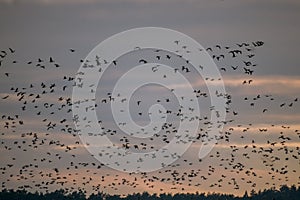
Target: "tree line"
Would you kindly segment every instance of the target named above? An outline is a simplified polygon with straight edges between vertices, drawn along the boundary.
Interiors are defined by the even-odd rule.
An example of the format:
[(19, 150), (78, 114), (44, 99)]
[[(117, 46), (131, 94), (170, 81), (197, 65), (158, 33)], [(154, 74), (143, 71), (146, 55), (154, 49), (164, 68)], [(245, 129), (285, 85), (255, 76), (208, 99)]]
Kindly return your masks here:
[(126, 197), (122, 197), (118, 195), (111, 195), (100, 192), (96, 194), (91, 194), (90, 196), (86, 196), (84, 191), (78, 191), (69, 193), (64, 190), (58, 190), (51, 192), (45, 193), (41, 193), (37, 192), (33, 193), (23, 190), (9, 190), (5, 189), (0, 192), (0, 200), (61, 200), (265, 200), (263, 199), (270, 200), (299, 200), (300, 196), (300, 187), (297, 188), (295, 185), (289, 187), (285, 185), (277, 190), (274, 188), (256, 192), (253, 190), (248, 193), (247, 190), (242, 197), (235, 196), (230, 194), (208, 193), (209, 194), (201, 193), (191, 193), (183, 194), (185, 193), (169, 194), (164, 193), (160, 194), (150, 194), (147, 192), (132, 194), (127, 195)]

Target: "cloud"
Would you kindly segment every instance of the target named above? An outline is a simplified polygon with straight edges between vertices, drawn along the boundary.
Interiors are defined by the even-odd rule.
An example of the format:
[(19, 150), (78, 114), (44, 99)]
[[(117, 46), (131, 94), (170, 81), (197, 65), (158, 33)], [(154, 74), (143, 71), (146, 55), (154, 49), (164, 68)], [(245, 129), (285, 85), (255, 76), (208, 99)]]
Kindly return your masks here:
[(28, 3), (45, 4), (47, 5), (52, 4), (66, 4), (70, 3), (74, 4), (83, 3), (93, 3), (97, 1), (95, 0), (0, 0), (0, 3), (12, 4), (23, 3)]
[[(217, 80), (210, 82), (206, 82), (213, 85), (220, 85), (224, 83), (225, 88), (241, 88), (241, 90), (236, 90), (238, 94), (230, 92), (233, 95), (245, 95), (245, 94), (249, 95), (258, 93), (258, 91), (264, 94), (280, 95), (293, 94), (297, 94), (300, 90), (300, 76), (278, 76), (280, 75), (268, 76), (258, 75), (251, 77), (243, 75), (223, 75), (223, 82)], [(206, 85), (206, 83), (203, 79), (198, 79), (197, 83), (193, 83), (194, 88), (200, 87)], [(184, 88), (188, 86), (181, 84), (173, 84), (174, 88)], [(246, 80), (254, 80), (249, 84), (242, 84)]]
[[(85, 4), (102, 3), (110, 3), (108, 2), (117, 3), (156, 3), (161, 1), (159, 0), (119, 0), (113, 2), (109, 0), (68, 0), (0, 0), (0, 3), (12, 4), (17, 3), (33, 3), (38, 4), (49, 5), (60, 4), (58, 5), (67, 4)], [(190, 2), (193, 2), (195, 0), (190, 0)], [(174, 2), (169, 0), (168, 2)]]

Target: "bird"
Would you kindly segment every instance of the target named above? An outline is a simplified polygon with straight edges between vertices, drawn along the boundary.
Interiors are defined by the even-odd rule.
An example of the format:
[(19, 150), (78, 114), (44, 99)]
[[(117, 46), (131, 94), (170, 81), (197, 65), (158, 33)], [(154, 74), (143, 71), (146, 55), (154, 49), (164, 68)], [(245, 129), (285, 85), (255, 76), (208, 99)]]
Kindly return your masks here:
[(253, 64), (249, 61), (243, 61), (246, 66), (251, 66)]
[(15, 53), (15, 50), (11, 48), (9, 48), (10, 53)]
[(146, 60), (142, 59), (141, 60), (140, 58), (139, 63), (143, 63), (144, 64), (148, 63)]
[(181, 70), (186, 72), (187, 73), (191, 72), (190, 71), (190, 69), (188, 67), (182, 66)]
[[(2, 99), (6, 99), (10, 96), (9, 95), (5, 95), (7, 96), (2, 97)], [(3, 117), (2, 116), (2, 118), (3, 118)]]
[(233, 58), (237, 57), (238, 54), (242, 54), (242, 51), (240, 50), (233, 50), (229, 51), (229, 52)]
[(243, 67), (245, 74), (247, 74), (252, 75), (254, 71), (255, 70), (248, 69), (250, 68)]
[(230, 67), (234, 70), (237, 70), (238, 66), (234, 66), (236, 67), (232, 66)]
[(205, 49), (207, 50), (205, 51), (211, 51), (212, 53), (212, 49), (213, 48), (209, 47)]
[(158, 70), (159, 65), (155, 65), (157, 66), (154, 66), (151, 68), (153, 72), (159, 71)]
[(257, 42), (253, 42), (251, 43), (255, 46), (253, 47), (258, 47), (263, 45), (265, 43), (262, 41), (255, 41)]
[(218, 55), (213, 55), (213, 57), (211, 58), (218, 60), (218, 62), (221, 58), (224, 59), (226, 57), (222, 54), (220, 55), (216, 56)]
[[(12, 80), (12, 84), (4, 84), (1, 101), (7, 103), (13, 102), (14, 106), (7, 112), (3, 112), (0, 125), (3, 136), (1, 150), (8, 158), (0, 167), (3, 178), (3, 189), (14, 184), (24, 189), (23, 181), (32, 190), (36, 189), (40, 192), (60, 188), (68, 188), (68, 192), (78, 191), (83, 188), (96, 192), (103, 191), (115, 191), (119, 193), (130, 191), (140, 191), (137, 189), (168, 192), (184, 191), (184, 193), (199, 187), (217, 189), (225, 186), (230, 189), (239, 190), (246, 188), (262, 189), (264, 183), (269, 183), (271, 187), (276, 181), (283, 185), (286, 176), (294, 176), (298, 171), (293, 165), (299, 161), (299, 148), (288, 144), (299, 140), (300, 132), (295, 125), (286, 125), (284, 119), (273, 126), (265, 123), (269, 116), (273, 117), (271, 108), (285, 103), (285, 107), (280, 112), (289, 111), (288, 106), (296, 107), (298, 99), (294, 97), (283, 102), (275, 95), (266, 96), (252, 86), (241, 85), (235, 86), (237, 90), (242, 92), (237, 95), (230, 93), (230, 88), (225, 94), (218, 91), (208, 91), (203, 81), (214, 84), (218, 77), (208, 76), (199, 79), (193, 79), (195, 74), (186, 72), (194, 72), (191, 65), (184, 60), (180, 61), (181, 57), (173, 56), (167, 59), (166, 54), (160, 54), (160, 61), (173, 67), (171, 74), (161, 73), (162, 67), (153, 75), (168, 82), (172, 76), (181, 73), (188, 79), (192, 75), (193, 85), (192, 94), (198, 97), (200, 108), (204, 107), (201, 115), (189, 116), (187, 111), (193, 113), (194, 108), (179, 104), (173, 95), (183, 86), (173, 82), (174, 86), (165, 90), (159, 89), (157, 95), (153, 89), (145, 102), (137, 90), (134, 102), (137, 108), (129, 110), (142, 121), (154, 113), (148, 113), (149, 102), (162, 104), (167, 109), (159, 114), (167, 114), (171, 119), (161, 126), (152, 129), (161, 131), (149, 138), (138, 139), (123, 133), (122, 129), (128, 125), (127, 121), (118, 122), (114, 125), (107, 118), (111, 117), (101, 111), (110, 108), (112, 101), (124, 103), (130, 99), (121, 95), (112, 96), (112, 88), (101, 87), (97, 89), (98, 98), (92, 99), (93, 106), (81, 109), (86, 116), (78, 117), (72, 115), (72, 106), (78, 106), (77, 102), (73, 102), (68, 90), (81, 84), (94, 91), (97, 86), (86, 83), (82, 77), (86, 74), (79, 72), (73, 76), (63, 72), (65, 65), (60, 68), (51, 68), (43, 61), (37, 62), (33, 58), (34, 64), (25, 65), (26, 69), (32, 69), (34, 76), (40, 73), (47, 74), (56, 69), (58, 75), (53, 79), (36, 78), (27, 80), (21, 84), (16, 84), (13, 71), (8, 72), (13, 74), (4, 80)], [(178, 143), (191, 142), (196, 146), (212, 140), (212, 136), (207, 132), (215, 126), (224, 126), (222, 133), (217, 138), (214, 150), (204, 159), (200, 159), (183, 155), (178, 161), (171, 164), (161, 162), (162, 168), (154, 172), (126, 173), (116, 171), (112, 172), (103, 164), (94, 162), (95, 155), (86, 154), (81, 151), (85, 144), (79, 140), (79, 134), (84, 135), (83, 126), (73, 127), (73, 122), (79, 120), (86, 123), (87, 128), (91, 125), (88, 112), (94, 109), (99, 109), (99, 114), (96, 123), (101, 126), (101, 134), (112, 137), (117, 146), (127, 153), (145, 151), (148, 156), (152, 156), (151, 152), (162, 146), (170, 144), (173, 138), (178, 139)], [(244, 54), (234, 53), (236, 57), (232, 58), (223, 46), (211, 45), (217, 51), (226, 56), (226, 60), (220, 59), (220, 70), (230, 77), (233, 69), (236, 76), (246, 76), (245, 85), (256, 81), (255, 70), (254, 66), (244, 66), (248, 56)], [(205, 108), (205, 101), (209, 101), (209, 97), (224, 98), (229, 104), (223, 109), (234, 116), (227, 115), (226, 120), (213, 122), (209, 119), (217, 110), (217, 106)], [(194, 137), (188, 132), (177, 133), (178, 129), (177, 123), (182, 121), (196, 120), (200, 123)], [(107, 158), (111, 157), (115, 166), (120, 165), (120, 155), (107, 153)], [(240, 43), (241, 47), (235, 44), (227, 46), (233, 49), (245, 51), (246, 44)], [(182, 95), (177, 100), (186, 103), (190, 101), (189, 95)], [(254, 161), (260, 166), (260, 170), (247, 164)], [(148, 62), (158, 61), (156, 52), (152, 52), (152, 59)], [(34, 67), (38, 62), (41, 66), (45, 66), (43, 71)], [(211, 68), (201, 65), (200, 69), (205, 72)], [(256, 48), (252, 42), (246, 42), (249, 48)], [(255, 133), (268, 134), (272, 133), (272, 137), (266, 137)], [(12, 137), (8, 142), (5, 138), (15, 134), (17, 139)], [(84, 72), (99, 70), (87, 67)], [(176, 46), (171, 39), (172, 44), (178, 48), (184, 45), (180, 39), (180, 46)], [(137, 158), (138, 163), (143, 163), (146, 157), (141, 159)], [(22, 63), (15, 54), (12, 59)], [(81, 105), (89, 101), (85, 96)], [(29, 114), (35, 120), (26, 120)], [(123, 71), (117, 68), (112, 68), (114, 74), (118, 70)], [(161, 156), (168, 156), (181, 157), (175, 154)], [(251, 111), (251, 116), (247, 116), (247, 110)], [(158, 157), (153, 156), (154, 161), (158, 161)], [(269, 114), (261, 117), (262, 112)], [(257, 47), (262, 44), (254, 42)], [(256, 62), (252, 56), (251, 63)], [(19, 153), (26, 158), (18, 157)], [(91, 60), (89, 64), (97, 63)], [(187, 47), (191, 52), (196, 51)], [(184, 88), (183, 92), (189, 92)], [(54, 64), (59, 61), (55, 59)], [(178, 121), (172, 118), (177, 117)]]
[(264, 108), (266, 109), (263, 109), (263, 113), (264, 113), (269, 109)]
[(245, 43), (240, 43), (242, 44), (237, 44), (238, 47), (249, 46), (251, 44)]

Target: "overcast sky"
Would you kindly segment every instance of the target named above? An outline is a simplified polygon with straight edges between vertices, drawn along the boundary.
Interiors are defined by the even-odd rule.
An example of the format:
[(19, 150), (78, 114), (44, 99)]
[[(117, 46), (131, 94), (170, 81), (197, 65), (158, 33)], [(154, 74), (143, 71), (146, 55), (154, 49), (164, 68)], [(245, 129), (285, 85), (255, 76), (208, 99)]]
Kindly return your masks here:
[[(72, 123), (72, 113), (65, 110), (57, 111), (61, 103), (56, 100), (60, 97), (66, 98), (71, 97), (72, 83), (62, 79), (64, 76), (74, 77), (81, 64), (80, 60), (85, 58), (94, 47), (110, 36), (129, 29), (149, 26), (169, 28), (183, 33), (193, 38), (205, 48), (217, 45), (235, 47), (237, 43), (263, 41), (264, 45), (254, 50), (255, 71), (253, 76), (246, 77), (242, 69), (243, 61), (247, 59), (245, 55), (234, 61), (229, 59), (216, 63), (220, 69), (226, 67), (226, 73), (221, 71), (227, 92), (232, 95), (233, 99), (227, 119), (235, 119), (232, 124), (225, 126), (226, 131), (233, 127), (231, 143), (242, 148), (253, 140), (262, 147), (269, 147), (268, 140), (279, 142), (280, 133), (284, 132), (291, 140), (287, 146), (293, 155), (299, 153), (299, 137), (296, 133), (300, 128), (299, 102), (294, 100), (300, 97), (299, 36), (300, 2), (296, 0), (268, 0), (264, 1), (254, 0), (250, 1), (224, 0), (199, 1), (195, 0), (124, 0), (120, 1), (112, 0), (0, 0), (0, 50), (8, 52), (10, 47), (16, 51), (2, 59), (0, 70), (0, 98), (10, 95), (7, 99), (1, 99), (0, 115), (12, 116), (19, 115), (25, 123), (14, 128), (5, 128), (7, 118), (2, 118), (1, 125), (1, 167), (11, 163), (16, 163), (1, 178), (1, 182), (5, 182), (5, 187), (16, 189), (27, 181), (18, 181), (16, 176), (9, 181), (5, 181), (12, 174), (18, 174), (21, 167), (34, 161), (32, 159), (45, 157), (53, 159), (51, 167), (39, 161), (39, 169), (32, 172), (37, 173), (41, 170), (46, 173), (56, 167), (60, 170), (61, 175), (72, 173), (68, 180), (76, 179), (78, 184), (75, 188), (81, 187), (91, 192), (92, 185), (97, 185), (102, 176), (107, 177), (100, 187), (106, 192), (124, 194), (131, 192), (160, 192), (161, 187), (163, 192), (181, 192), (183, 187), (185, 191), (220, 192), (243, 194), (245, 190), (268, 188), (272, 186), (278, 187), (282, 183), (299, 185), (299, 158), (286, 160), (284, 155), (280, 151), (273, 154), (283, 159), (275, 163), (276, 167), (287, 165), (290, 171), (287, 175), (269, 174), (270, 169), (261, 163), (272, 162), (259, 155), (249, 153), (250, 159), (243, 157), (243, 151), (236, 155), (236, 163), (241, 162), (255, 170), (262, 178), (247, 176), (225, 170), (221, 167), (219, 172), (225, 173), (223, 187), (208, 187), (219, 180), (221, 173), (214, 173), (206, 182), (199, 177), (189, 186), (187, 181), (175, 187), (170, 183), (150, 183), (155, 186), (151, 188), (144, 184), (142, 175), (136, 175), (138, 184), (134, 189), (130, 186), (111, 186), (113, 182), (117, 183), (125, 177), (134, 182), (134, 177), (108, 168), (96, 169), (91, 166), (72, 171), (66, 170), (72, 160), (71, 154), (76, 154), (76, 163), (84, 162), (100, 164), (97, 160), (93, 159), (84, 147), (74, 143), (80, 139), (60, 132), (61, 125), (56, 129), (48, 131), (45, 127), (49, 121), (58, 122), (66, 117), (69, 127), (75, 127)], [(55, 134), (54, 139), (78, 148), (71, 153), (64, 153), (64, 148), (42, 145), (36, 150), (28, 148), (28, 153), (20, 150), (12, 144), (17, 140), (21, 142), (20, 135), (25, 132), (33, 132), (40, 133), (40, 138), (52, 139), (46, 133)], [(211, 157), (207, 157), (203, 162), (188, 166), (184, 159), (194, 161), (199, 144), (195, 144), (177, 163), (181, 165), (175, 169), (182, 172), (188, 169), (203, 169), (203, 174), (207, 173), (210, 165), (216, 166), (220, 164), (216, 152), (224, 152), (224, 158), (230, 158), (231, 145), (225, 142), (214, 149)], [(57, 114), (51, 115), (44, 109), (41, 116), (37, 116), (38, 109), (28, 106), (27, 111), (22, 111), (23, 101), (19, 101), (10, 87), (19, 88), (26, 87), (27, 93), (37, 93), (45, 90), (39, 86), (43, 81), (49, 89), (37, 105), (41, 106), (46, 102), (54, 102)], [(157, 97), (161, 99), (174, 96), (166, 96), (166, 92), (155, 87), (136, 94), (150, 104)], [(102, 83), (110, 89), (120, 74), (114, 71), (108, 71)], [(100, 107), (98, 113), (110, 129), (113, 122), (106, 107)], [(35, 66), (40, 58), (47, 61), (51, 57), (62, 67), (56, 68), (47, 63), (45, 70)], [(65, 160), (55, 160), (53, 155), (47, 157), (46, 152), (59, 152)], [(240, 189), (236, 190), (229, 183), (232, 176), (239, 181)], [(99, 97), (104, 98), (108, 88), (98, 88)], [(91, 177), (95, 179), (85, 186), (82, 177)], [(55, 93), (49, 93), (51, 83), (56, 83)], [(27, 174), (29, 180), (41, 181), (40, 176), (31, 177)], [(230, 70), (232, 65), (240, 65), (238, 72)], [(267, 128), (269, 132), (257, 134), (259, 128)], [(133, 118), (142, 121), (148, 118), (142, 118), (134, 112)], [(242, 85), (243, 81), (253, 79), (253, 84)], [(258, 95), (273, 95), (261, 98), (257, 101), (253, 100)], [(247, 179), (258, 184), (253, 187), (246, 183)], [(204, 113), (208, 111), (208, 102), (204, 102)], [(158, 171), (150, 175), (163, 177)], [(241, 140), (241, 134), (246, 133), (246, 140)], [(278, 179), (273, 180), (271, 175), (278, 175)], [(45, 191), (34, 186), (32, 190)], [(67, 84), (66, 92), (60, 89)], [(252, 101), (256, 102), (254, 107), (249, 105)], [(13, 150), (8, 150), (4, 147), (11, 146)], [(29, 84), (34, 84), (35, 88), (29, 88)], [(48, 122), (41, 122), (45, 118), (49, 118)], [(49, 189), (55, 189), (60, 186), (55, 185)], [(265, 108), (269, 110), (265, 113), (261, 113)], [(66, 184), (66, 188), (70, 188), (72, 184)], [(232, 111), (239, 112), (236, 117)], [(12, 161), (11, 157), (16, 157), (16, 161)], [(250, 100), (244, 101), (245, 96)], [(69, 52), (72, 48), (76, 52)], [(288, 130), (284, 126), (291, 126)], [(33, 64), (27, 64), (31, 60)], [(98, 175), (92, 175), (93, 171)]]

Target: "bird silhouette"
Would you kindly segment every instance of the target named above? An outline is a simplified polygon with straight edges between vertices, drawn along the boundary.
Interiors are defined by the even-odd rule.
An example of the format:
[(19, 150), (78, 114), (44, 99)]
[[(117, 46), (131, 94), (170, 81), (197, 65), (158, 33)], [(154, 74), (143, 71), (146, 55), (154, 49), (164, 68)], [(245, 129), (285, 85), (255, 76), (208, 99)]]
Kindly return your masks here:
[[(139, 95), (138, 90), (132, 99), (121, 95), (113, 96), (112, 88), (98, 88), (82, 78), (87, 71), (98, 73), (97, 62), (90, 60), (84, 69), (74, 76), (67, 73), (66, 65), (59, 61), (55, 55), (33, 59), (24, 58), (25, 62), (9, 49), (1, 52), (1, 64), (2, 78), (5, 82), (1, 96), (2, 107), (1, 114), (1, 150), (7, 158), (1, 160), (0, 170), (2, 174), (2, 189), (16, 188), (44, 192), (66, 187), (70, 193), (83, 188), (96, 192), (100, 190), (121, 192), (150, 191), (185, 192), (194, 191), (201, 187), (217, 191), (224, 187), (238, 191), (251, 188), (259, 190), (266, 185), (292, 183), (284, 177), (297, 179), (297, 166), (300, 157), (297, 143), (300, 137), (300, 132), (295, 125), (286, 124), (283, 116), (280, 123), (268, 124), (268, 120), (273, 121), (275, 109), (281, 107), (280, 112), (288, 112), (298, 107), (298, 97), (282, 99), (273, 94), (268, 95), (255, 88), (256, 76), (254, 49), (263, 46), (262, 41), (233, 44), (226, 46), (219, 44), (206, 48), (208, 52), (213, 53), (223, 75), (236, 75), (243, 78), (244, 84), (234, 86), (235, 90), (242, 91), (239, 95), (228, 93), (224, 94), (219, 91), (209, 91), (203, 83), (218, 84), (218, 77), (207, 76), (196, 79), (193, 66), (181, 57), (162, 50), (158, 52), (151, 50), (152, 54), (144, 55), (137, 59), (132, 59), (135, 64), (160, 62), (151, 68), (151, 76), (156, 76), (166, 81), (181, 73), (187, 78), (194, 80), (192, 94), (196, 96), (201, 108), (201, 115), (187, 115), (194, 112), (195, 108), (186, 104), (180, 104), (179, 101), (186, 103), (190, 101), (189, 95), (183, 95), (175, 99), (174, 94), (182, 86), (176, 83), (166, 90), (146, 90), (149, 95)], [(162, 157), (173, 156), (180, 159), (170, 165), (161, 161), (162, 168), (154, 172), (126, 173), (111, 170), (105, 165), (95, 161), (94, 155), (87, 154), (79, 137), (80, 134), (85, 134), (82, 127), (74, 128), (73, 121), (86, 122), (87, 127), (92, 125), (87, 114), (94, 110), (99, 111), (97, 125), (101, 125), (101, 134), (111, 137), (117, 146), (127, 152), (147, 152), (149, 156), (153, 156), (153, 162), (160, 160), (150, 153), (170, 143), (174, 137), (180, 142), (190, 142), (196, 146), (217, 140), (214, 149), (203, 159), (193, 158), (188, 154), (183, 156), (162, 154)], [(152, 104), (160, 103), (167, 109), (158, 111), (159, 114), (166, 114), (167, 121), (160, 127), (153, 127), (154, 135), (148, 138), (138, 139), (123, 133), (121, 129), (128, 126), (128, 118), (114, 124), (109, 113), (103, 111), (116, 102), (124, 104), (131, 102), (133, 107), (132, 117), (144, 121), (155, 114), (148, 110)], [(227, 120), (213, 122), (209, 119), (218, 111), (217, 105), (203, 106), (214, 94), (216, 98), (224, 98), (227, 103), (224, 109), (228, 113)], [(88, 87), (88, 92), (97, 91), (97, 99), (86, 99), (82, 102), (72, 102), (71, 89), (84, 86)], [(15, 80), (17, 76), (13, 70), (5, 67), (10, 65), (16, 67), (22, 65), (33, 72), (32, 78), (23, 82)], [(185, 120), (191, 122), (196, 121), (200, 123), (194, 136), (187, 132), (178, 133), (178, 124)], [(72, 106), (83, 105), (90, 100), (94, 105), (84, 107), (82, 117), (73, 116)], [(172, 45), (178, 49), (195, 53), (193, 49), (180, 40), (172, 41)], [(211, 136), (208, 131), (217, 126), (225, 126), (220, 136)], [(108, 158), (112, 159), (116, 165), (120, 165), (122, 155), (107, 154)], [(110, 81), (124, 69), (117, 67), (108, 68), (111, 72)], [(171, 65), (175, 69), (165, 74), (162, 67), (158, 67), (160, 63)], [(113, 65), (125, 65), (120, 57)], [(55, 70), (56, 78), (50, 79), (51, 70)], [(197, 66), (205, 73), (209, 66)], [(137, 163), (143, 163), (145, 158), (137, 159)], [(41, 78), (39, 73), (46, 74), (45, 79)], [(94, 135), (86, 133), (87, 137), (97, 137)], [(76, 52), (70, 49), (66, 54)], [(251, 49), (251, 54), (247, 54), (247, 49)], [(224, 59), (216, 57), (224, 54)], [(86, 61), (78, 60), (78, 65)], [(18, 61), (15, 65), (11, 65), (14, 60)], [(100, 64), (107, 63), (104, 58)], [(122, 108), (120, 114), (126, 110)]]

